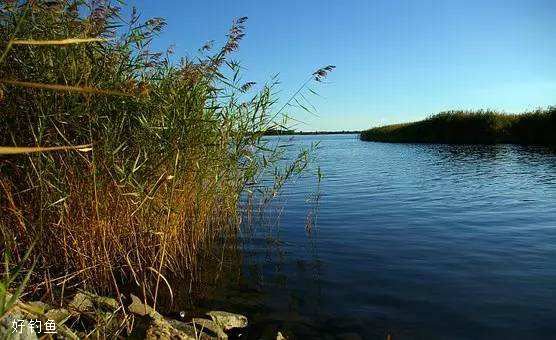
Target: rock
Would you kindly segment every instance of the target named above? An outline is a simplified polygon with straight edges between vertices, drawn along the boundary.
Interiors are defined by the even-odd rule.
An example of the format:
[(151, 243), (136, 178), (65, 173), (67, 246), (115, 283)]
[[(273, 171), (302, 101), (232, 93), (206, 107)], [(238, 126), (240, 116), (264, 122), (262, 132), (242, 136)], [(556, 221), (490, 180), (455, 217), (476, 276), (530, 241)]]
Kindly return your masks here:
[(69, 303), (70, 310), (73, 310), (82, 313), (92, 312), (98, 309), (109, 311), (113, 312), (119, 308), (119, 304), (115, 299), (106, 297), (99, 296), (90, 292), (80, 291), (74, 296), (73, 300)]
[(157, 318), (162, 318), (162, 316), (149, 306), (145, 304), (136, 296), (132, 294), (131, 295), (132, 303), (127, 307), (130, 312), (140, 316), (151, 316), (151, 315)]
[(195, 327), (193, 323), (187, 323), (177, 320), (171, 319), (166, 320), (169, 322), (172, 327), (183, 332), (196, 339), (207, 340), (211, 340), (216, 338), (211, 336), (210, 336), (203, 332), (202, 333), (200, 328)]
[(71, 314), (67, 309), (61, 308), (59, 309), (51, 309), (46, 312), (45, 317), (48, 319), (53, 320), (58, 324), (63, 324), (71, 315)]
[(147, 318), (149, 323), (146, 333), (145, 338), (154, 340), (155, 339), (195, 340), (196, 337), (176, 328), (161, 315), (151, 307), (145, 304), (135, 295), (131, 295), (132, 303), (128, 306), (128, 310), (132, 313)]
[(104, 297), (85, 291), (79, 291), (68, 305), (68, 310), (64, 309), (52, 310), (47, 312), (47, 316), (54, 320), (58, 320), (58, 324), (65, 322), (69, 318), (73, 316), (86, 319), (90, 324), (94, 325), (95, 331), (105, 334), (113, 334), (117, 332), (122, 323), (122, 316), (117, 313), (120, 306), (115, 299)]
[[(16, 301), (15, 303), (1, 319), (0, 317), (0, 339), (32, 340), (37, 339), (37, 335), (33, 329), (29, 324), (29, 320), (35, 319), (33, 314), (26, 310), (29, 306), (25, 305), (26, 308), (21, 308), (20, 301)], [(5, 300), (9, 300), (13, 297), (11, 294), (6, 292)], [(16, 328), (15, 332), (13, 326), (18, 324), (22, 326)]]
[(117, 310), (120, 306), (118, 302), (113, 298), (106, 297), (102, 296), (99, 296), (89, 292), (83, 292), (94, 304), (97, 308), (101, 308), (108, 311), (113, 311)]
[(35, 313), (39, 314), (43, 314), (51, 308), (49, 305), (41, 301), (32, 301), (27, 303), (27, 305), (31, 307)]
[(174, 328), (189, 334), (195, 334), (195, 327), (191, 324), (186, 323), (178, 320), (172, 319), (167, 319), (167, 322)]
[(246, 317), (242, 315), (238, 314), (231, 313), (223, 311), (211, 311), (207, 313), (215, 323), (225, 330), (229, 330), (235, 328), (243, 328), (248, 325), (248, 321)]
[(94, 306), (93, 302), (89, 297), (89, 296), (81, 292), (78, 292), (71, 301), (68, 306), (69, 310), (80, 313), (86, 313), (93, 312), (94, 310)]
[(113, 312), (97, 311), (92, 315), (88, 318), (92, 318), (95, 323), (97, 329), (101, 329), (105, 334), (116, 334), (120, 328), (124, 320), (123, 315)]
[(192, 322), (195, 326), (197, 330), (203, 331), (206, 329), (213, 333), (217, 336), (218, 339), (228, 339), (228, 337), (221, 326), (213, 321), (211, 320), (204, 319), (200, 318), (194, 318), (193, 317)]
[[(26, 315), (16, 310), (12, 310), (0, 320), (0, 339), (21, 340), (33, 340), (38, 339), (37, 335), (31, 327), (29, 327), (26, 319)], [(24, 322), (23, 327), (20, 327), (21, 331), (14, 332), (12, 326), (14, 322), (20, 322), (22, 319)]]
[(145, 337), (145, 339), (150, 340), (165, 340), (169, 339), (178, 340), (196, 340), (196, 337), (187, 334), (174, 328), (167, 322), (157, 322), (152, 324), (147, 330)]
[(287, 340), (282, 334), (281, 332), (278, 332), (276, 338), (276, 340)]
[[(79, 291), (73, 298), (66, 308), (54, 308), (40, 301), (25, 303), (18, 301), (4, 318), (0, 322), (0, 339), (7, 338), (36, 340), (37, 336), (32, 329), (27, 326), (28, 320), (53, 320), (57, 323), (58, 339), (77, 339), (84, 336), (102, 336), (118, 333), (123, 321), (122, 316), (119, 312), (120, 306), (115, 299), (104, 297), (85, 291)], [(189, 323), (165, 318), (153, 308), (142, 302), (136, 295), (131, 295), (131, 303), (126, 309), (134, 315), (138, 333), (142, 337), (150, 339), (201, 340), (228, 339), (227, 330), (246, 327), (248, 323), (246, 316), (222, 311), (211, 311), (206, 314), (212, 319), (202, 318), (195, 318)], [(85, 318), (90, 326), (94, 328), (91, 334), (91, 329), (78, 331), (69, 329), (65, 324), (69, 319), (73, 320), (80, 318)], [(25, 324), (20, 334), (12, 334), (12, 321), (24, 320)], [(280, 333), (278, 339), (285, 339)]]
[[(49, 308), (46, 313), (39, 313), (40, 307), (46, 308), (47, 305), (39, 302), (24, 303), (18, 300), (12, 307), (0, 320), (0, 339), (28, 339), (32, 340), (37, 339), (37, 335), (29, 325), (29, 321), (39, 320), (43, 323), (50, 319), (54, 318), (57, 312), (65, 311), (64, 315), (69, 316), (70, 314), (67, 310), (63, 309), (59, 310)], [(74, 332), (62, 324), (57, 322), (57, 339), (78, 339)], [(13, 322), (23, 320), (25, 324), (21, 328), (21, 333), (13, 333)], [(7, 294), (7, 298), (11, 298), (11, 295)]]

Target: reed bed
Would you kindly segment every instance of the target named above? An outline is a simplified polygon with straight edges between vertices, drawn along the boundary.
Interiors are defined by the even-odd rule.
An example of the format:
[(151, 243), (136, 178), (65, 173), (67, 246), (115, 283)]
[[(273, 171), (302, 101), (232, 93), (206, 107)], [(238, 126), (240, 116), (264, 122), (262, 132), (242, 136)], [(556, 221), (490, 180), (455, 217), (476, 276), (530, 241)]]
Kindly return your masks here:
[(556, 107), (549, 107), (544, 109), (539, 109), (521, 114), (507, 114), (489, 110), (469, 111), (451, 111), (443, 112), (421, 121), (410, 123), (390, 125), (373, 128), (362, 132), (360, 138), (365, 141), (371, 141), (405, 143), (440, 143), (463, 144), (483, 144), (506, 143), (556, 145)]
[[(261, 138), (267, 130), (287, 128), (288, 120), (283, 108), (276, 111), (275, 82), (259, 86), (241, 80), (239, 63), (230, 59), (244, 35), (246, 17), (235, 20), (221, 48), (202, 47), (198, 58), (175, 61), (171, 51), (153, 52), (149, 45), (165, 27), (164, 20), (159, 17), (142, 22), (134, 9), (130, 18), (123, 18), (121, 9), (109, 2), (63, 1), (2, 1), (0, 8), (0, 40), (3, 44), (0, 65), (0, 243), (16, 263), (28, 258), (36, 264), (29, 286), (35, 293), (51, 299), (60, 298), (66, 291), (78, 288), (119, 296), (122, 290), (131, 288), (155, 307), (160, 294), (173, 297), (174, 281), (191, 291), (206, 274), (199, 264), (209, 261), (225, 261), (223, 250), (233, 246), (240, 220), (238, 205), (241, 192), (259, 190), (260, 177), (280, 160), (280, 146), (269, 149)], [(282, 171), (274, 171), (278, 183), (304, 169), (309, 156), (303, 152)], [(325, 67), (312, 74), (309, 79), (319, 81), (334, 67)], [(222, 249), (218, 257), (210, 250)]]

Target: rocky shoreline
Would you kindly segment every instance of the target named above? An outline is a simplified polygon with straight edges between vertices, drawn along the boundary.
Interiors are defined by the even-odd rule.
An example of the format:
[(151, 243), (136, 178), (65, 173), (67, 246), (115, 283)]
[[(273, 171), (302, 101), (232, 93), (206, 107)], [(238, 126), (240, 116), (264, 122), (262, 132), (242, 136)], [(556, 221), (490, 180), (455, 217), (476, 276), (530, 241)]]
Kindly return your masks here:
[[(248, 318), (242, 315), (223, 311), (211, 311), (206, 314), (206, 318), (194, 318), (187, 322), (165, 317), (133, 295), (128, 296), (129, 303), (124, 307), (113, 298), (105, 297), (84, 291), (79, 291), (65, 307), (54, 307), (39, 301), (33, 301), (29, 302), (17, 301), (11, 309), (0, 320), (0, 339), (34, 339), (45, 338), (62, 339), (105, 338), (128, 337), (138, 339), (174, 339), (178, 340), (203, 339), (228, 339), (230, 333), (234, 333), (237, 337), (241, 336), (241, 332), (248, 324)], [(279, 331), (275, 339), (285, 339)]]

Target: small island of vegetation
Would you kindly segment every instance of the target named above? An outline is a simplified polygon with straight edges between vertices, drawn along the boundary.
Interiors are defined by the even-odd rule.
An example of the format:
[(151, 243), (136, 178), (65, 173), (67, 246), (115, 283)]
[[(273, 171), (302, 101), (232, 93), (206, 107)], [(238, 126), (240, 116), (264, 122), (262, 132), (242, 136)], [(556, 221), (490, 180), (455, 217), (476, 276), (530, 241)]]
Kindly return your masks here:
[(369, 141), (403, 143), (436, 143), (459, 144), (485, 144), (504, 143), (556, 145), (556, 106), (546, 108), (520, 114), (507, 114), (489, 110), (467, 111), (449, 111), (440, 113), (418, 122), (404, 123), (372, 128), (361, 133), (360, 138), (364, 141)]

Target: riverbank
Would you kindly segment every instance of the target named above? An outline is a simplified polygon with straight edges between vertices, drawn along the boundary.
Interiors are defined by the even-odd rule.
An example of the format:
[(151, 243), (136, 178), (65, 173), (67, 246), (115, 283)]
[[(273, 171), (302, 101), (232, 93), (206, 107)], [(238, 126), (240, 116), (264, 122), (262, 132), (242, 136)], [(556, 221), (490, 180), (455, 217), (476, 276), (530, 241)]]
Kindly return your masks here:
[(469, 111), (449, 111), (438, 114), (424, 120), (410, 123), (397, 124), (378, 127), (363, 131), (360, 135), (360, 140), (369, 141), (403, 143), (435, 143), (458, 144), (484, 144), (507, 143), (556, 145), (556, 139), (556, 106), (547, 108), (514, 115), (487, 110)]
[[(227, 339), (229, 334), (235, 334), (248, 325), (248, 319), (243, 315), (222, 311), (209, 311), (197, 317), (179, 320), (165, 317), (134, 295), (127, 296), (125, 307), (119, 304), (115, 299), (96, 295), (90, 292), (80, 291), (62, 307), (50, 305), (40, 301), (25, 302), (18, 300), (14, 303), (0, 320), (0, 339), (12, 337), (16, 338), (35, 339), (52, 336), (67, 339), (100, 338), (114, 338), (125, 337), (151, 339)], [(282, 334), (278, 333), (277, 339), (283, 339)]]

